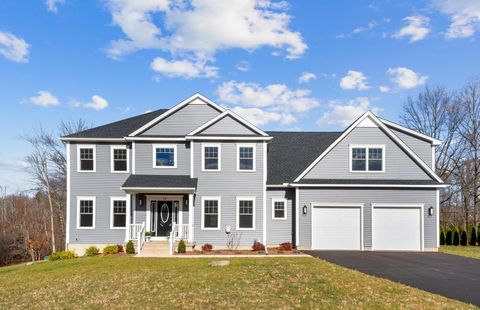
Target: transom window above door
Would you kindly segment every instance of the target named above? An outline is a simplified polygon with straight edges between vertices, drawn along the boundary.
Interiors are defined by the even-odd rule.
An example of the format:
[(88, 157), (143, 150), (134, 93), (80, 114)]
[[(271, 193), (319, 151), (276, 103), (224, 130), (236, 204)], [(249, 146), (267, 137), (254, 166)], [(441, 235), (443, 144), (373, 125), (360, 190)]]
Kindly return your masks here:
[(255, 171), (255, 145), (237, 145), (237, 171)]
[(385, 145), (370, 145), (364, 146), (350, 145), (350, 172), (384, 172), (385, 168)]
[(203, 157), (202, 164), (202, 170), (205, 171), (220, 171), (221, 169), (220, 159), (221, 155), (221, 148), (219, 144), (202, 144), (202, 159)]
[(177, 168), (177, 145), (153, 145), (153, 168)]

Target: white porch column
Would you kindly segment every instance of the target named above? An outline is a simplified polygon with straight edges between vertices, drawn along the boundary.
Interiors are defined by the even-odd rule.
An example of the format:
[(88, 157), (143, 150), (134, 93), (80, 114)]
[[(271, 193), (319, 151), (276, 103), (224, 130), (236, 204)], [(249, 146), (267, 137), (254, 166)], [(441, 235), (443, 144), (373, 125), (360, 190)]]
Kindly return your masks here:
[(126, 219), (125, 239), (125, 243), (129, 241), (130, 232), (131, 214), (131, 199), (132, 195), (131, 194), (127, 194)]
[(194, 240), (194, 214), (195, 210), (194, 207), (194, 203), (193, 194), (189, 194), (188, 202), (189, 214), (188, 212), (189, 218), (189, 236), (188, 240), (189, 242), (193, 242)]

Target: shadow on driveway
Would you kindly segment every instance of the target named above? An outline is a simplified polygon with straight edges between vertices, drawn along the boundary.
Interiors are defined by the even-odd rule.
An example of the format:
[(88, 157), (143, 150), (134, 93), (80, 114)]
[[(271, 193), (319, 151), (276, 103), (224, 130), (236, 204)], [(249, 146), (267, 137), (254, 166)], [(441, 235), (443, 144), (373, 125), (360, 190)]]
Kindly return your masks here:
[(454, 299), (480, 306), (480, 260), (441, 253), (386, 252), (317, 251), (305, 251), (305, 253), (324, 260), (368, 274), (384, 278)]

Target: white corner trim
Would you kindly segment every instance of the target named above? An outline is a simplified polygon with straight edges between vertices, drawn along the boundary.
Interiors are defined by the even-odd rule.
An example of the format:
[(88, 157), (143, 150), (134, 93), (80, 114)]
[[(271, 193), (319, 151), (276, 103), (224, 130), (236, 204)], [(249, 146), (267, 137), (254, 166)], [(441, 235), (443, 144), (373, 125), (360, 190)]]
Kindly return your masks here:
[(392, 127), (400, 131), (402, 131), (427, 141), (431, 142), (432, 145), (437, 146), (442, 144), (442, 141), (424, 134), (401, 125), (384, 119), (383, 118), (379, 118), (379, 120), (389, 127)]
[[(128, 211), (128, 201), (127, 196), (120, 196), (116, 197), (112, 196), (110, 198), (110, 229), (126, 229), (130, 221), (129, 220), (127, 217)], [(126, 226), (124, 227), (114, 227), (114, 220), (113, 222), (114, 216), (114, 212), (113, 214), (114, 208), (114, 201), (125, 201), (126, 207), (126, 211), (125, 215), (126, 219)]]
[[(256, 229), (256, 197), (252, 196), (237, 196), (236, 199), (236, 230), (243, 231), (251, 231)], [(252, 228), (240, 228), (240, 215), (239, 211), (240, 211), (239, 207), (240, 201), (251, 201), (253, 202), (252, 209)]]
[(226, 110), (209, 99), (198, 93), (195, 94), (184, 100), (166, 112), (160, 115), (154, 119), (138, 129), (133, 132), (134, 133), (129, 134), (130, 137), (135, 136), (150, 128), (157, 123), (163, 119), (173, 114), (196, 99), (200, 99), (217, 110), (222, 112)]
[[(237, 172), (256, 172), (256, 162), (257, 158), (256, 149), (256, 144), (250, 143), (237, 143), (236, 146), (236, 162), (237, 160), (236, 166)], [(252, 170), (244, 170), (240, 169), (240, 148), (242, 147), (252, 147), (253, 149), (253, 163)]]
[[(82, 173), (95, 173), (96, 171), (96, 145), (94, 144), (78, 144), (76, 145), (77, 151), (77, 172)], [(81, 170), (80, 159), (80, 149), (89, 149), (89, 148), (93, 149), (93, 170)]]
[[(263, 243), (266, 247), (268, 239), (267, 231), (268, 233), (267, 224), (267, 196), (266, 192), (267, 176), (267, 142), (263, 142), (263, 155), (262, 153), (263, 159), (263, 202), (262, 200), (263, 206), (263, 215), (262, 213), (263, 221), (262, 225), (263, 227)], [(268, 249), (266, 248), (266, 249), (268, 253)]]
[[(95, 229), (96, 215), (96, 197), (94, 196), (77, 196), (77, 219), (76, 228), (79, 229)], [(80, 201), (84, 201), (85, 200), (89, 200), (93, 201), (92, 208), (93, 213), (92, 224), (94, 226), (90, 227), (81, 227), (80, 224)]]
[[(386, 146), (383, 144), (350, 144), (349, 147), (349, 172), (352, 173), (385, 173), (386, 161)], [(353, 165), (353, 158), (352, 156), (353, 148), (365, 148), (366, 152), (366, 159), (365, 157), (366, 165), (366, 170), (362, 171), (353, 170), (352, 163)], [(371, 148), (378, 148), (382, 149), (382, 170), (378, 171), (370, 171), (369, 168), (369, 149)]]
[[(272, 212), (271, 216), (272, 220), (286, 220), (287, 218), (287, 210), (288, 212), (287, 203), (287, 199), (280, 197), (276, 197), (278, 198), (272, 198), (271, 201), (271, 212)], [(283, 202), (284, 206), (284, 217), (278, 218), (280, 217), (275, 217), (275, 203), (277, 202)]]
[(194, 143), (195, 145), (194, 141), (190, 141), (190, 177), (193, 178), (194, 178)]
[(440, 234), (439, 236), (440, 230), (440, 192), (438, 188), (436, 191), (436, 207), (435, 205), (436, 213), (436, 233), (437, 237), (436, 240), (437, 248), (441, 247), (440, 246)]
[(189, 237), (188, 241), (191, 242), (195, 241), (194, 240), (194, 216), (195, 210), (193, 194), (189, 194), (188, 197), (188, 208), (189, 214), (188, 212), (189, 222)]
[(299, 194), (299, 187), (296, 187), (295, 190), (295, 233), (295, 245), (298, 249), (299, 243), (299, 219), (300, 215), (299, 204), (300, 206), (299, 199), (300, 195)]
[(66, 238), (65, 243), (66, 241), (65, 249), (68, 249), (68, 245), (70, 242), (70, 228), (71, 214), (70, 216), (71, 210), (71, 196), (70, 198), (71, 192), (71, 179), (70, 181), (71, 175), (71, 145), (68, 141), (66, 144), (66, 150), (67, 170), (66, 183), (67, 187), (66, 198)]
[[(152, 144), (152, 167), (156, 169), (176, 169), (177, 167), (177, 145), (175, 144)], [(156, 149), (158, 148), (173, 148), (174, 150), (174, 165), (172, 166), (157, 166), (156, 163)]]
[[(130, 151), (127, 146), (128, 145), (111, 145), (110, 150), (111, 171), (111, 173), (129, 173), (130, 171)], [(127, 167), (126, 171), (115, 171), (114, 168), (114, 150), (115, 150), (118, 149), (126, 150), (126, 155)]]
[(136, 142), (132, 142), (132, 174), (135, 174), (136, 172)]
[[(221, 170), (221, 164), (222, 160), (221, 153), (222, 144), (220, 143), (202, 143), (201, 146), (201, 168), (202, 172), (220, 172)], [(218, 153), (218, 169), (205, 169), (205, 148), (207, 147), (216, 147), (218, 150), (217, 155)]]
[[(204, 230), (220, 230), (221, 228), (221, 197), (219, 196), (202, 196), (201, 201), (201, 229)], [(204, 203), (207, 200), (213, 200), (218, 201), (218, 218), (217, 227), (210, 228), (206, 228), (204, 225), (205, 206)]]

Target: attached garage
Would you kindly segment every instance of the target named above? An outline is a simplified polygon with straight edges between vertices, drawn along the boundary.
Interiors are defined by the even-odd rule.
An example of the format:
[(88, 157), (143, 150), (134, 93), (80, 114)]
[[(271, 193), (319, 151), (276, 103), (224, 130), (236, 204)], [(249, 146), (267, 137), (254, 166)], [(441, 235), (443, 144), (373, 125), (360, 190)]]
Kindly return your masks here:
[(372, 204), (372, 249), (378, 251), (422, 251), (424, 247), (423, 242), (423, 205), (419, 204), (389, 204), (391, 205)]
[(312, 204), (312, 243), (311, 248), (314, 250), (363, 250), (363, 204), (353, 205), (341, 205), (329, 204), (325, 205), (319, 204)]

